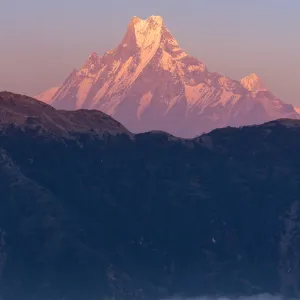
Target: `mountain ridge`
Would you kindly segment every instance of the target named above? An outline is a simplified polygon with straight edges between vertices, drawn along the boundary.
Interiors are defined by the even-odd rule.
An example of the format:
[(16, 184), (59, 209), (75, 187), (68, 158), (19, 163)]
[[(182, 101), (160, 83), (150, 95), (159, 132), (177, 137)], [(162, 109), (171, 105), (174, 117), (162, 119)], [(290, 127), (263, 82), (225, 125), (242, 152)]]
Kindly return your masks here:
[(48, 104), (51, 104), (52, 102), (53, 97), (59, 88), (59, 86), (55, 87), (53, 87), (47, 90), (42, 93), (35, 96), (33, 97)]
[(121, 43), (115, 48), (100, 56), (95, 53), (91, 54), (80, 70), (74, 70), (56, 92), (50, 100), (54, 107), (71, 110), (83, 108), (100, 110), (112, 116), (134, 132), (142, 132), (152, 130), (163, 130), (182, 137), (193, 137), (219, 127), (259, 124), (277, 118), (299, 118), (292, 105), (284, 103), (265, 88), (261, 79), (256, 75), (252, 74), (240, 80), (234, 80), (215, 72), (209, 72), (205, 63), (183, 51), (174, 37), (165, 25), (163, 19), (158, 16), (152, 16), (145, 20), (135, 17), (130, 22)]
[(0, 295), (3, 300), (63, 299), (67, 300), (98, 299), (150, 300), (171, 298), (179, 295), (183, 298), (192, 298), (207, 295), (214, 297), (234, 297), (267, 293), (293, 298), (300, 297), (299, 238), (300, 232), (298, 195), (300, 191), (300, 158), (298, 154), (300, 146), (300, 120), (278, 120), (259, 125), (236, 128), (231, 127), (219, 129), (190, 140), (177, 138), (163, 132), (151, 132), (134, 135), (106, 114), (95, 110), (63, 111), (29, 97), (2, 91), (0, 98)]

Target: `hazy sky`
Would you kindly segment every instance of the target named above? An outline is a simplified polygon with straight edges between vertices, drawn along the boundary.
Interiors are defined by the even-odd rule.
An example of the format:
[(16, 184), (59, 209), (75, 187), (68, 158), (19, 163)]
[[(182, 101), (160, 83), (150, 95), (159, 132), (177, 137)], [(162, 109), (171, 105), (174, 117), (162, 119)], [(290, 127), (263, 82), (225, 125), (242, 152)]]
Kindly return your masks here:
[(185, 51), (204, 61), (211, 71), (217, 71), (233, 78), (238, 79), (253, 72), (261, 76), (267, 86), (285, 102), (300, 105), (300, 0), (185, 0), (67, 0), (0, 0), (1, 11), (0, 26), (0, 90), (4, 89), (30, 95), (35, 95), (53, 86), (59, 85), (73, 69), (81, 66), (92, 51), (102, 54), (118, 44), (126, 31), (127, 24), (134, 15), (145, 18), (151, 15), (162, 15), (167, 26)]

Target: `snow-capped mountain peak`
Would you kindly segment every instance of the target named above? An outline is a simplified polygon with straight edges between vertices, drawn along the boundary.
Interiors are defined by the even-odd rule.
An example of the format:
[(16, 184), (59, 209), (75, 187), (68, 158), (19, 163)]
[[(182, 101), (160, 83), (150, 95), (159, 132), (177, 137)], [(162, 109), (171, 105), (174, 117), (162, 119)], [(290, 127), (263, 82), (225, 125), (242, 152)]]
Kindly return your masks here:
[(247, 76), (241, 79), (241, 84), (248, 90), (252, 92), (262, 91), (266, 91), (267, 89), (264, 83), (260, 77), (255, 73), (252, 73)]
[(150, 17), (146, 20), (139, 19), (139, 21), (134, 23), (134, 30), (136, 41), (138, 47), (144, 49), (154, 44), (158, 44), (159, 43), (161, 39), (163, 22), (161, 17), (153, 16), (151, 17)]
[(161, 16), (151, 16), (145, 20), (134, 16), (129, 23), (124, 37), (118, 46), (100, 56), (94, 51), (80, 69), (73, 71), (54, 94), (51, 101), (54, 107), (61, 109), (98, 109), (114, 117), (133, 132), (140, 132), (152, 130), (163, 130), (178, 136), (187, 137), (192, 137), (211, 130), (217, 127), (257, 124), (276, 118), (291, 117), (299, 117), (291, 105), (286, 105), (268, 91), (259, 76), (253, 73), (238, 81), (215, 72), (209, 72), (205, 63), (189, 55), (181, 49), (177, 41), (166, 26)]
[(158, 44), (160, 41), (164, 25), (162, 17), (158, 16), (151, 16), (146, 19), (142, 19), (136, 16), (134, 16), (131, 20), (127, 28), (127, 33), (126, 33), (122, 43), (123, 47), (128, 45), (128, 41), (130, 45), (133, 41), (138, 48), (142, 49), (147, 47), (154, 43)]
[(157, 15), (151, 15), (153, 16), (149, 16), (147, 19), (143, 19), (137, 16), (133, 16), (130, 23), (128, 24), (136, 25), (138, 23), (150, 23), (155, 24), (159, 26), (163, 26), (164, 22), (162, 17)]

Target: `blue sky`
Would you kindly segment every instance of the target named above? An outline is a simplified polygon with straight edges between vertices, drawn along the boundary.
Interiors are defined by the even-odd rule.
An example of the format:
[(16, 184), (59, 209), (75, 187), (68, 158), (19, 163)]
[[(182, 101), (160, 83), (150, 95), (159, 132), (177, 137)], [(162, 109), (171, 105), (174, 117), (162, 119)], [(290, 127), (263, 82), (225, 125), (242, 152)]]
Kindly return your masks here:
[(283, 1), (275, 0), (205, 0), (172, 1), (168, 0), (87, 0), (83, 1), (77, 0), (1, 0), (0, 35), (0, 88), (31, 95), (37, 94), (50, 87), (60, 84), (74, 67), (79, 68), (92, 51), (102, 54), (119, 43), (126, 30), (127, 24), (134, 15), (145, 18), (151, 15), (162, 15), (167, 26), (184, 50), (204, 61), (211, 71), (217, 71), (233, 78), (238, 79), (250, 73), (254, 72), (260, 75), (270, 89), (285, 102), (300, 105), (300, 1), (296, 0)]

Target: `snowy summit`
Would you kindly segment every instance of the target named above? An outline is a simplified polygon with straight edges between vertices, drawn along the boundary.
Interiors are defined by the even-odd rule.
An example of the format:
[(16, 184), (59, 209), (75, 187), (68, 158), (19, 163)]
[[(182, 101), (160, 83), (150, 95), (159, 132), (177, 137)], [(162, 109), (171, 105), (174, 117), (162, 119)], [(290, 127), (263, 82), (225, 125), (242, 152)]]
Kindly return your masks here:
[(181, 137), (193, 137), (218, 127), (257, 124), (280, 118), (299, 118), (292, 105), (285, 104), (266, 89), (261, 79), (254, 73), (238, 81), (208, 70), (205, 63), (189, 55), (181, 49), (178, 43), (166, 26), (162, 16), (151, 16), (144, 20), (135, 16), (130, 21), (123, 39), (117, 47), (107, 52), (102, 56), (92, 53), (80, 70), (74, 70), (59, 88), (53, 89), (37, 98), (52, 104), (56, 108), (72, 110), (83, 108), (100, 110), (112, 116), (133, 132), (140, 132), (152, 130), (162, 130)]

